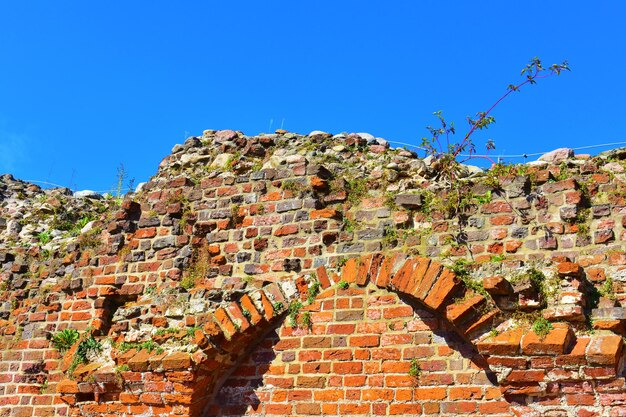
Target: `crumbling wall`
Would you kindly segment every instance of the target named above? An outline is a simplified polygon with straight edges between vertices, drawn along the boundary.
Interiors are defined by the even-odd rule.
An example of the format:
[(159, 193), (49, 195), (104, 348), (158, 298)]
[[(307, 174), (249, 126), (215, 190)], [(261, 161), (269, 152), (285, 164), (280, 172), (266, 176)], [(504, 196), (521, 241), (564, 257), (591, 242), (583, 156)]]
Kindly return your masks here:
[[(463, 172), (462, 195), (439, 181), (435, 160), (420, 160), (413, 152), (390, 148), (384, 140), (357, 134), (334, 136), (315, 131), (306, 137), (286, 132), (249, 138), (233, 131), (207, 131), (202, 137), (190, 139), (162, 161), (155, 177), (121, 202), (89, 195), (76, 199), (63, 190), (63, 203), (31, 223), (22, 219), (31, 208), (43, 205), (56, 191), (44, 191), (4, 178), (0, 227), (1, 251), (0, 408), (5, 415), (170, 415), (230, 414), (217, 409), (213, 394), (232, 386), (244, 366), (255, 358), (253, 348), (276, 355), (268, 369), (284, 360), (282, 350), (275, 348), (294, 333), (300, 344), (317, 332), (325, 336), (330, 325), (315, 321), (330, 313), (335, 321), (347, 303), (362, 303), (363, 319), (349, 320), (358, 333), (346, 338), (347, 346), (363, 352), (362, 366), (381, 367), (377, 375), (385, 382), (384, 361), (364, 359), (395, 334), (412, 334), (394, 327), (378, 334), (361, 330), (372, 318), (365, 315), (368, 297), (386, 297), (407, 314), (406, 322), (431, 315), (437, 326), (422, 335), (437, 347), (433, 357), (419, 357), (426, 364), (437, 360), (446, 344), (451, 355), (445, 369), (471, 374), (469, 392), (479, 386), (480, 398), (457, 398), (451, 386), (437, 391), (446, 406), (438, 411), (414, 395), (425, 382), (398, 371), (393, 375), (416, 384), (411, 399), (396, 402), (399, 388), (395, 391), (384, 412), (419, 406), (422, 412), (458, 414), (488, 411), (564, 415), (622, 412), (622, 346), (623, 320), (624, 211), (623, 152), (615, 151), (606, 158), (573, 157), (570, 153), (547, 155), (549, 161), (514, 167), (499, 166), (484, 174), (469, 166)], [(398, 283), (419, 264), (417, 255), (451, 268), (443, 281), (434, 273), (427, 291), (452, 279), (454, 283), (443, 304), (435, 306)], [(373, 259), (364, 253), (390, 260), (389, 283), (379, 284), (369, 270), (361, 281), (349, 277), (347, 294), (336, 286)], [(90, 223), (75, 236), (56, 233), (56, 218), (76, 204), (78, 212), (66, 217), (75, 221), (89, 215)], [(66, 327), (81, 331), (81, 339), (62, 357), (50, 340)], [(309, 309), (312, 325), (293, 329), (286, 316), (297, 298), (304, 305), (295, 312), (297, 318)], [(260, 386), (252, 391), (270, 407), (275, 399), (261, 395), (271, 390), (263, 371), (254, 371)], [(542, 338), (529, 331), (541, 316), (554, 324)], [(576, 371), (555, 374), (552, 370), (562, 367), (575, 354)], [(378, 341), (376, 346), (349, 346), (352, 337)], [(78, 355), (90, 342), (101, 346), (84, 358)], [(437, 332), (455, 332), (455, 341), (437, 339)], [(411, 368), (411, 357), (401, 356), (397, 369)], [(480, 323), (467, 334), (470, 316)], [(536, 335), (539, 339), (530, 350), (524, 345)], [(16, 221), (35, 226), (20, 231)], [(344, 396), (336, 407), (354, 400)], [(438, 370), (423, 369), (423, 378)], [(236, 408), (246, 407), (243, 395)], [(368, 382), (359, 393), (374, 388)], [(289, 397), (298, 387), (284, 390)], [(586, 396), (571, 396), (580, 389)], [(279, 325), (278, 337), (271, 333)]]

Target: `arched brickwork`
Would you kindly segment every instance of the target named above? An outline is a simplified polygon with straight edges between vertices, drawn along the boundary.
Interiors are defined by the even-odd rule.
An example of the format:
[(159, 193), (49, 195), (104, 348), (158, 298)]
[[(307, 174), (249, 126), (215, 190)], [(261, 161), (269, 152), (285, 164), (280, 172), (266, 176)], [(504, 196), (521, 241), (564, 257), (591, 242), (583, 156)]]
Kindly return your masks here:
[[(568, 323), (558, 324), (543, 338), (526, 329), (513, 328), (496, 335), (486, 333), (501, 320), (499, 311), (482, 296), (469, 291), (452, 271), (427, 258), (396, 255), (386, 257), (381, 254), (372, 255), (349, 259), (338, 274), (329, 275), (325, 267), (318, 267), (317, 275), (322, 291), (311, 306), (305, 307), (302, 312), (311, 309), (336, 289), (338, 283), (342, 281), (361, 291), (365, 288), (379, 288), (397, 294), (445, 323), (448, 329), (481, 354), (486, 361), (476, 364), (490, 368), (495, 373), (501, 393), (524, 415), (532, 411), (526, 405), (555, 394), (556, 390), (563, 390), (561, 398), (569, 405), (602, 407), (608, 401), (606, 395), (624, 383), (620, 376), (623, 340), (617, 335), (594, 335), (576, 338)], [(156, 355), (144, 350), (132, 350), (115, 358), (116, 366), (125, 366), (129, 369), (118, 373), (115, 368), (101, 368), (91, 365), (79, 366), (75, 372), (76, 380), (64, 380), (58, 387), (61, 399), (72, 406), (72, 415), (105, 417), (109, 415), (202, 416), (220, 385), (262, 338), (284, 318), (286, 307), (294, 300), (307, 298), (310, 285), (302, 276), (291, 282), (272, 283), (213, 312), (210, 321), (194, 333), (194, 341), (201, 349), (193, 353), (176, 352), (165, 355)], [(584, 383), (588, 390), (583, 397), (567, 395), (567, 388)]]
[[(466, 180), (473, 193), (484, 196), (467, 207), (463, 236), (457, 235), (459, 222), (425, 199), (432, 191), (445, 200), (432, 176), (413, 153), (378, 145), (352, 134), (343, 138), (317, 133), (306, 137), (289, 133), (251, 137), (234, 131), (208, 132), (176, 146), (141, 192), (103, 212), (91, 212), (92, 230), (75, 238), (56, 237), (45, 251), (31, 232), (21, 237), (3, 229), (3, 217), (50, 210), (43, 205), (77, 207), (68, 190), (30, 192), (33, 186), (0, 179), (1, 193), (23, 208), (13, 213), (0, 203), (0, 416), (22, 417), (62, 415), (68, 410), (55, 393), (58, 387), (76, 415), (196, 415), (236, 364), (247, 357), (250, 347), (283, 321), (286, 307), (297, 297), (306, 298), (307, 284), (294, 276), (314, 273), (331, 287), (336, 280), (354, 280), (354, 288), (375, 288), (401, 295), (401, 300), (439, 317), (454, 332), (482, 355), (511, 404), (528, 404), (521, 414), (583, 415), (624, 413), (626, 389), (621, 374), (622, 341), (612, 333), (625, 334), (626, 260), (625, 180), (606, 172), (603, 158), (568, 160), (564, 163), (528, 166), (518, 169)], [(542, 300), (528, 288), (510, 288), (508, 293), (491, 293), (496, 304), (509, 314), (518, 310), (544, 315), (556, 328), (543, 339), (501, 324), (496, 338), (482, 333), (504, 318), (480, 296), (464, 293), (464, 287), (442, 269), (436, 286), (424, 291), (434, 277), (428, 272), (434, 263), (390, 254), (405, 250), (435, 259), (448, 256), (451, 261), (472, 257), (475, 275), (488, 280), (493, 266), (499, 283), (508, 285), (516, 273), (537, 265), (550, 279), (556, 270), (556, 296)], [(111, 337), (116, 343), (153, 341), (167, 353), (113, 351), (115, 359), (78, 368), (74, 381), (65, 381), (51, 336), (66, 328), (92, 332), (100, 341)], [(37, 215), (32, 230), (55, 231), (51, 221)], [(604, 289), (610, 297), (593, 305), (592, 292)], [(380, 252), (385, 247), (389, 258), (361, 256)], [(191, 272), (197, 272), (197, 282), (183, 284)], [(352, 258), (338, 275), (334, 274), (342, 260)], [(185, 350), (196, 343), (201, 349), (189, 355)], [(193, 270), (198, 259), (204, 259), (204, 268)], [(339, 142), (344, 150), (328, 155)]]
[[(508, 416), (509, 406), (488, 373), (480, 355), (465, 341), (461, 340), (448, 322), (427, 309), (409, 301), (393, 292), (370, 283), (363, 286), (352, 285), (345, 289), (335, 285), (318, 296), (315, 302), (302, 309), (297, 320), (297, 327), (287, 320), (259, 344), (229, 376), (203, 417), (263, 416), (268, 415), (447, 415), (479, 412), (491, 416)], [(302, 323), (310, 319), (310, 327)]]

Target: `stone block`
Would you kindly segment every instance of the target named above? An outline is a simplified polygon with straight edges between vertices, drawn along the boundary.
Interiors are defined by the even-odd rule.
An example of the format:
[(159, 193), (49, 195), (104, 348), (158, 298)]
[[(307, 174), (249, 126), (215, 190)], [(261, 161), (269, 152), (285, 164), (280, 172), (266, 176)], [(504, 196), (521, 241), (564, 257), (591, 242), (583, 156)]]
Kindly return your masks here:
[(168, 371), (181, 370), (186, 369), (190, 367), (192, 362), (190, 354), (186, 352), (176, 351), (178, 352), (173, 352), (166, 356), (162, 361), (162, 365), (164, 369)]
[(477, 343), (477, 348), (480, 353), (486, 355), (491, 355), (514, 356), (520, 353), (520, 344), (522, 337), (524, 331), (520, 328), (516, 328), (501, 333), (495, 336), (488, 337)]
[(555, 324), (552, 330), (544, 336), (536, 334), (534, 331), (527, 332), (522, 339), (521, 347), (524, 354), (529, 355), (553, 355), (564, 354), (575, 336), (568, 324)]
[(395, 204), (406, 208), (413, 209), (418, 208), (422, 206), (422, 198), (420, 194), (397, 194), (394, 199)]
[(623, 345), (623, 340), (621, 336), (615, 335), (602, 336), (592, 337), (586, 352), (586, 357), (590, 365), (617, 365), (621, 356)]

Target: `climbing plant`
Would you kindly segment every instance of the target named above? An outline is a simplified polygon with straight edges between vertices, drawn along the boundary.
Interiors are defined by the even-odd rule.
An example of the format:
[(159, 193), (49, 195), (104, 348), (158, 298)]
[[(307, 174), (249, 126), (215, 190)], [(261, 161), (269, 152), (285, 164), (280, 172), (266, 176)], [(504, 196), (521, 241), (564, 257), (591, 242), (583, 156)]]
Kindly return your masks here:
[[(485, 158), (495, 163), (489, 156), (476, 154), (476, 147), (473, 141), (473, 136), (476, 132), (487, 128), (496, 122), (492, 112), (501, 102), (514, 92), (519, 92), (522, 86), (536, 84), (538, 80), (555, 75), (559, 75), (564, 71), (571, 71), (567, 61), (545, 67), (539, 58), (535, 57), (520, 71), (525, 80), (515, 84), (509, 84), (505, 93), (501, 96), (485, 111), (477, 112), (475, 117), (466, 117), (469, 128), (460, 141), (453, 141), (452, 136), (456, 134), (456, 129), (453, 122), (448, 123), (443, 116), (441, 111), (433, 112), (439, 122), (439, 127), (427, 126), (431, 136), (422, 138), (422, 146), (428, 154), (433, 156), (437, 162), (444, 179), (454, 179), (458, 169), (458, 164), (474, 158)], [(486, 142), (487, 151), (495, 149), (495, 144), (491, 139)], [(465, 157), (459, 161), (462, 152), (467, 152)]]
[(477, 155), (473, 136), (479, 131), (486, 129), (497, 121), (491, 113), (503, 100), (526, 85), (536, 84), (538, 80), (555, 75), (559, 75), (564, 71), (570, 71), (567, 61), (545, 67), (539, 58), (535, 57), (521, 71), (522, 81), (508, 86), (506, 92), (495, 101), (487, 110), (478, 112), (474, 117), (467, 116), (469, 128), (460, 141), (455, 141), (456, 128), (454, 123), (446, 121), (441, 110), (434, 113), (439, 122), (437, 127), (427, 126), (430, 136), (422, 138), (422, 147), (432, 159), (432, 166), (435, 172), (435, 176), (444, 187), (444, 196), (445, 206), (443, 212), (452, 217), (457, 217), (459, 228), (457, 236), (457, 243), (463, 243), (463, 228), (468, 207), (477, 204), (472, 194), (471, 187), (458, 181), (464, 168), (462, 163), (472, 159), (484, 158), (495, 164), (488, 155), (489, 151), (495, 149), (495, 143), (490, 139), (486, 142), (487, 154), (483, 155)]

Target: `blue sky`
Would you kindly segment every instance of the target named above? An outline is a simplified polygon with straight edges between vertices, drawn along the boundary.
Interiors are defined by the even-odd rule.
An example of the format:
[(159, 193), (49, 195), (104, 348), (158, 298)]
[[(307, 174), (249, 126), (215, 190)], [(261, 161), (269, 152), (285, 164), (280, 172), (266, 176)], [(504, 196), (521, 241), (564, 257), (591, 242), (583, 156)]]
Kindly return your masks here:
[(497, 143), (494, 155), (537, 152), (564, 146), (574, 147), (626, 140), (626, 76), (626, 4), (622, 1), (528, 1), (524, 2), (378, 1), (149, 1), (6, 1), (0, 2), (0, 173), (9, 172), (20, 178), (52, 182), (78, 189), (108, 190), (116, 183), (116, 168), (121, 162), (136, 182), (147, 180), (173, 145), (208, 128), (241, 130), (251, 135), (280, 127), (303, 134), (316, 129), (332, 132), (368, 132), (388, 139), (417, 144), (427, 133), (425, 126), (435, 122), (431, 112), (441, 110), (465, 132), (464, 117), (488, 108), (512, 82), (520, 80), (519, 71), (533, 55), (549, 64), (568, 59), (573, 71), (558, 78), (549, 78), (514, 95), (494, 111), (497, 124), (475, 139), (479, 145), (490, 137)]

